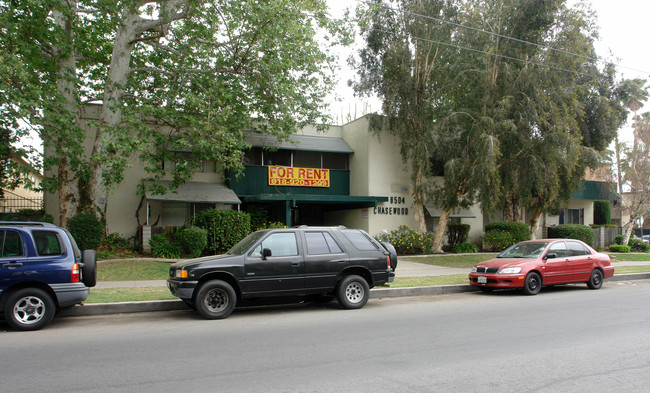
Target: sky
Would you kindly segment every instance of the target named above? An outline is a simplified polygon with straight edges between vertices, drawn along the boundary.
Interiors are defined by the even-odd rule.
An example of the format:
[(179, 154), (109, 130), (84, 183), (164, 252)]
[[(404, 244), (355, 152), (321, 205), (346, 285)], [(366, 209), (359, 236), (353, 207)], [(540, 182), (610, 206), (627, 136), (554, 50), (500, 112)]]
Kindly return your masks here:
[[(584, 0), (592, 5), (592, 9), (596, 11), (600, 34), (600, 40), (595, 44), (597, 53), (619, 65), (618, 74), (626, 78), (647, 78), (650, 82), (650, 51), (645, 45), (648, 35), (647, 29), (650, 24), (650, 0)], [(362, 43), (359, 39), (355, 47), (343, 50), (340, 59), (341, 70), (339, 84), (336, 90), (343, 100), (339, 102), (332, 103), (332, 115), (339, 125), (347, 119), (352, 119), (380, 110), (379, 100), (366, 100), (354, 97), (351, 88), (347, 87), (347, 80), (354, 78), (354, 71), (347, 66), (346, 61), (349, 54), (357, 50)], [(346, 7), (354, 10), (360, 2), (353, 0), (328, 0), (333, 17), (338, 17)], [(628, 127), (620, 131), (623, 140), (631, 140), (631, 129)], [(650, 111), (650, 104), (646, 104), (642, 111)], [(579, 0), (569, 0), (573, 4)]]

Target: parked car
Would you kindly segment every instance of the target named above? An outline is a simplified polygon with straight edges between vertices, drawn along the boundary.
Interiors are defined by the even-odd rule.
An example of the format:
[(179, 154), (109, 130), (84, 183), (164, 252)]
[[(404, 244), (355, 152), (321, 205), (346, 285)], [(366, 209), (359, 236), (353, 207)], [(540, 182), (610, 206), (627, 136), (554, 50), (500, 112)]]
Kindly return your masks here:
[(650, 242), (650, 235), (643, 235), (642, 238), (643, 242), (648, 243)]
[(252, 233), (237, 244), (224, 255), (205, 257), (177, 263), (171, 265), (167, 282), (171, 293), (181, 299), (207, 319), (219, 319), (227, 317), (241, 300), (268, 300), (273, 296), (288, 301), (291, 296), (303, 299), (308, 296), (321, 300), (329, 301), (336, 297), (342, 308), (355, 309), (363, 307), (368, 301), (370, 288), (394, 281), (394, 270), (397, 264), (397, 255), (391, 243), (380, 243), (362, 230), (339, 227), (312, 227), (302, 226), (295, 228), (263, 230)]
[(613, 276), (614, 270), (608, 255), (598, 252), (579, 240), (563, 239), (546, 239), (520, 242), (508, 248), (495, 258), (475, 265), (469, 275), (469, 283), (486, 292), (501, 288), (520, 288), (524, 294), (533, 295), (538, 293), (542, 286), (548, 285), (572, 283), (586, 283), (589, 288), (598, 289), (602, 286), (603, 280)]
[(96, 255), (94, 250), (80, 251), (71, 235), (67, 230), (48, 223), (26, 222), (0, 222), (0, 311), (9, 325), (18, 330), (37, 330), (48, 324), (54, 317), (57, 309), (83, 302), (89, 294), (89, 288), (96, 284)]

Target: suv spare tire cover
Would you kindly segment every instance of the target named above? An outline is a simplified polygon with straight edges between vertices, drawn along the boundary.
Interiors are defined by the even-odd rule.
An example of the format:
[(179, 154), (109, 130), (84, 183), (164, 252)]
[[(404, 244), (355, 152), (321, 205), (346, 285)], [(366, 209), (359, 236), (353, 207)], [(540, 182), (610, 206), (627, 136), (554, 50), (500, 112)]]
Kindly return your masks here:
[(390, 254), (391, 268), (394, 272), (395, 271), (397, 264), (397, 253), (395, 248), (391, 243), (387, 242), (383, 242), (381, 243), (384, 247), (389, 253)]
[(82, 261), (83, 265), (82, 270), (82, 280), (84, 284), (88, 287), (94, 287), (96, 284), (97, 269), (96, 268), (96, 250), (83, 250)]

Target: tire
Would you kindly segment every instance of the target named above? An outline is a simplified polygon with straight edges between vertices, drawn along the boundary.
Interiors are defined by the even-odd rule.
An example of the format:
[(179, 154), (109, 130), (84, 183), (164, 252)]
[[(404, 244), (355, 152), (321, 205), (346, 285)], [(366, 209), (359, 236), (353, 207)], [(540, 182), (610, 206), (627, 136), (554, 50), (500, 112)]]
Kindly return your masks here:
[(344, 309), (360, 309), (368, 302), (370, 289), (366, 280), (358, 275), (350, 275), (345, 277), (344, 277), (338, 285), (336, 291), (336, 296), (339, 303)]
[(390, 254), (391, 270), (395, 271), (398, 262), (397, 253), (395, 248), (391, 243), (387, 242), (383, 242), (381, 243), (384, 247), (389, 253)]
[(196, 311), (204, 317), (208, 319), (221, 319), (225, 318), (232, 313), (236, 305), (237, 300), (237, 296), (231, 285), (224, 281), (220, 280), (212, 280), (203, 284), (199, 289), (196, 296), (195, 302)]
[(535, 272), (529, 272), (525, 279), (524, 286), (522, 290), (524, 294), (529, 295), (534, 295), (538, 294), (541, 289), (542, 285), (542, 280), (539, 274)]
[(588, 288), (591, 289), (598, 289), (602, 287), (603, 281), (603, 272), (598, 269), (594, 269), (591, 274), (589, 281), (587, 283)]
[(4, 314), (6, 322), (14, 329), (22, 331), (30, 331), (37, 330), (42, 328), (51, 322), (55, 314), (55, 304), (51, 296), (43, 290), (36, 288), (25, 288), (17, 291), (8, 296), (4, 309)]
[(88, 287), (93, 287), (96, 285), (97, 275), (96, 250), (84, 250), (82, 256), (82, 262), (84, 266), (82, 268), (82, 282)]

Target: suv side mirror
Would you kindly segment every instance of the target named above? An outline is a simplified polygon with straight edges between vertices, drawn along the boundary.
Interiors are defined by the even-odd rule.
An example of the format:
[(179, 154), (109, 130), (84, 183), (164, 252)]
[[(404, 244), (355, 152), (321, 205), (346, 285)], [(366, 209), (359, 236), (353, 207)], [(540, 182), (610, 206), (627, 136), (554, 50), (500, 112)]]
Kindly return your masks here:
[(557, 254), (555, 253), (550, 253), (546, 254), (546, 255), (544, 259), (552, 259), (557, 258)]
[(262, 251), (262, 259), (265, 260), (267, 259), (265, 258), (272, 256), (272, 252), (271, 249), (267, 248), (264, 248)]

